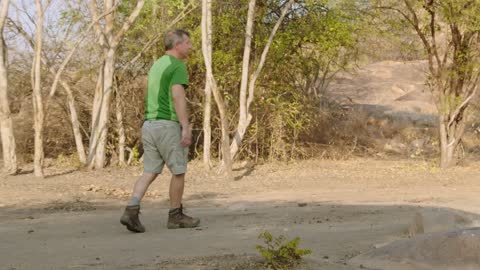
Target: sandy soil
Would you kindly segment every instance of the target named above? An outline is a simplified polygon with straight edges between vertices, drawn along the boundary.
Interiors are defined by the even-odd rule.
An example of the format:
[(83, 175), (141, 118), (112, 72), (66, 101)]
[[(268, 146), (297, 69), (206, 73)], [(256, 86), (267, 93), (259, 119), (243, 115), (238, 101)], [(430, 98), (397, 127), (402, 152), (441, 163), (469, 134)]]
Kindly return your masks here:
[(328, 161), (314, 160), (301, 162), (268, 164), (252, 167), (238, 165), (235, 170), (235, 181), (229, 181), (203, 170), (199, 164), (191, 163), (185, 198), (188, 213), (202, 218), (202, 226), (196, 229), (166, 230), (168, 174), (162, 175), (151, 187), (144, 201), (141, 218), (148, 231), (143, 234), (130, 234), (118, 221), (135, 179), (141, 174), (141, 168), (113, 168), (97, 171), (73, 171), (68, 169), (46, 168), (46, 179), (36, 179), (28, 170), (22, 175), (5, 177), (0, 182), (0, 269), (199, 269), (264, 269), (254, 245), (263, 244), (257, 236), (267, 229), (276, 236), (283, 235), (290, 239), (297, 236), (301, 238), (300, 246), (313, 251), (297, 269), (358, 269), (348, 263), (350, 258), (395, 240), (410, 237), (409, 229), (417, 212), (426, 216), (425, 233), (476, 226), (480, 217), (480, 185), (478, 173), (480, 162), (473, 162), (447, 171), (438, 169), (433, 161), (355, 159), (346, 161)]

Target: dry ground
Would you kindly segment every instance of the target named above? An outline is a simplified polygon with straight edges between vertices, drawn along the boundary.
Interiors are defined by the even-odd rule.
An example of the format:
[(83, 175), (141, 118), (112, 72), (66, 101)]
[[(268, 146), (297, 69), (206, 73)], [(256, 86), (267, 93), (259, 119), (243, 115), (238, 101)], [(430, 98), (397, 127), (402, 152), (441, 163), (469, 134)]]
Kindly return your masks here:
[[(68, 169), (46, 168), (46, 179), (37, 179), (27, 170), (24, 174), (3, 178), (0, 182), (0, 269), (196, 269), (200, 270), (225, 269), (263, 269), (254, 245), (263, 243), (256, 237), (266, 229), (276, 235), (284, 235), (290, 239), (297, 236), (301, 238), (301, 247), (311, 249), (313, 253), (297, 269), (357, 269), (348, 264), (348, 259), (385, 243), (408, 237), (408, 230), (415, 213), (419, 212), (427, 216), (426, 233), (476, 225), (480, 212), (480, 178), (478, 174), (479, 162), (472, 162), (447, 171), (438, 169), (434, 161), (354, 159), (346, 161), (333, 161), (317, 160), (259, 165), (254, 167), (238, 166), (235, 171), (236, 180), (229, 181), (205, 172), (198, 163), (191, 163), (185, 198), (189, 213), (202, 218), (202, 227), (197, 229), (166, 230), (168, 174), (161, 176), (152, 186), (143, 204), (142, 219), (148, 231), (143, 234), (130, 234), (119, 224), (118, 219), (135, 180), (141, 173), (140, 167), (113, 168), (97, 171), (72, 171)], [(450, 218), (451, 212), (466, 218), (460, 223)]]

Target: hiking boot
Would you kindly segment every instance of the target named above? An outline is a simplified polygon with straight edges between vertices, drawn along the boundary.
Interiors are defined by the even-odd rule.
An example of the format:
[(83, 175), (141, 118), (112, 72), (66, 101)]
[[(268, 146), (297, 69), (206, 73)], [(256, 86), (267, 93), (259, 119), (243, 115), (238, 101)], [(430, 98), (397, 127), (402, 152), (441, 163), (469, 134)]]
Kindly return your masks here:
[(200, 222), (201, 221), (197, 218), (193, 218), (183, 213), (183, 206), (179, 207), (181, 208), (176, 208), (169, 211), (169, 215), (167, 228), (169, 229), (188, 228), (193, 228), (198, 226)]
[(120, 220), (120, 223), (126, 226), (128, 230), (134, 232), (138, 233), (142, 233), (146, 231), (144, 227), (141, 223), (139, 219), (140, 208), (139, 204), (134, 206), (127, 206)]

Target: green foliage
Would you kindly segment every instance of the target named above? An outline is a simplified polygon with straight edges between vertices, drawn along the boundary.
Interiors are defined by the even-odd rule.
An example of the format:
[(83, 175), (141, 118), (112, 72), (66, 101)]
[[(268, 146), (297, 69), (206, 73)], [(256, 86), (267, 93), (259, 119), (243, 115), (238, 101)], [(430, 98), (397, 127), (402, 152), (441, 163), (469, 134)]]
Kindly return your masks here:
[(264, 89), (260, 88), (263, 97), (258, 100), (256, 106), (257, 110), (262, 110), (259, 116), (263, 119), (256, 125), (262, 125), (263, 130), (252, 130), (252, 132), (258, 132), (260, 136), (257, 133), (258, 141), (257, 147), (267, 157), (271, 160), (277, 160), (288, 161), (302, 156), (297, 150), (297, 145), (300, 135), (308, 131), (313, 121), (315, 121), (315, 111), (316, 99), (307, 97), (300, 92), (287, 87), (283, 88), (273, 86), (272, 88)]
[(274, 270), (282, 270), (289, 269), (299, 263), (303, 256), (311, 254), (311, 250), (303, 250), (298, 247), (300, 240), (298, 237), (294, 239), (287, 242), (284, 236), (274, 237), (270, 232), (266, 231), (264, 233), (260, 234), (259, 239), (263, 239), (266, 246), (257, 245), (256, 248), (264, 258), (268, 267)]
[[(137, 65), (142, 68), (141, 73), (145, 72), (156, 59), (162, 55), (164, 50), (163, 41), (163, 34), (170, 29), (168, 28), (173, 21), (183, 10), (189, 2), (196, 2), (191, 0), (175, 0), (169, 1), (152, 0), (146, 1), (138, 17), (135, 22), (127, 32), (121, 45), (122, 47), (119, 51), (119, 62), (120, 66), (129, 61), (142, 51), (143, 47), (150, 41), (156, 37), (160, 36), (155, 44), (148, 50), (144, 54)], [(127, 1), (122, 1), (118, 9), (118, 21), (117, 26), (120, 27), (122, 22), (126, 20), (137, 4), (137, 0), (131, 0)], [(186, 27), (180, 23), (169, 28), (184, 28), (191, 32), (196, 28)], [(195, 14), (192, 18), (198, 18)]]
[(477, 1), (455, 0), (450, 0), (448, 1), (439, 1), (439, 9), (441, 14), (446, 21), (451, 24), (455, 24), (459, 25), (461, 30), (474, 31), (480, 31), (480, 21), (479, 17), (480, 9), (480, 3)]
[[(320, 115), (316, 115), (319, 97), (308, 92), (312, 85), (325, 91), (333, 74), (352, 65), (356, 60), (356, 50), (358, 34), (357, 18), (339, 3), (349, 1), (306, 0), (296, 2), (281, 24), (268, 55), (264, 67), (257, 80), (254, 100), (250, 108), (253, 119), (238, 155), (239, 159), (243, 158), (289, 160), (303, 156), (301, 149), (301, 137), (310, 131)], [(128, 31), (117, 50), (116, 61), (116, 83), (119, 97), (122, 101), (126, 140), (125, 145), (131, 149), (141, 149), (140, 130), (143, 119), (144, 95), (146, 76), (152, 63), (164, 53), (163, 34), (171, 22), (190, 3), (197, 7), (171, 28), (187, 29), (190, 33), (194, 48), (187, 62), (190, 84), (187, 92), (191, 119), (194, 129), (195, 148), (191, 151), (197, 154), (202, 152), (202, 136), (205, 70), (201, 48), (201, 34), (200, 27), (201, 15), (200, 2), (192, 0), (174, 0), (170, 1), (153, 0), (146, 1), (137, 19)], [(213, 27), (213, 70), (217, 83), (226, 103), (228, 117), (230, 121), (229, 131), (232, 137), (237, 124), (239, 107), (239, 93), (248, 4), (247, 0), (213, 1), (212, 13)], [(78, 50), (64, 74), (77, 89), (73, 89), (80, 104), (88, 109), (81, 108), (82, 124), (88, 132), (91, 110), (90, 105), (95, 87), (101, 48), (97, 47), (93, 33)], [(272, 29), (278, 19), (284, 1), (257, 0), (252, 41), (250, 75), (254, 72)], [(77, 1), (78, 8), (62, 11), (59, 22), (66, 28), (74, 22), (74, 29), (80, 32), (90, 23), (88, 5), (83, 1)], [(137, 4), (137, 0), (118, 1), (119, 6), (115, 12), (114, 32), (118, 32)], [(212, 102), (212, 156), (219, 156), (220, 123), (216, 106)], [(111, 114), (107, 154), (114, 158), (118, 142), (118, 134), (114, 131), (115, 115)], [(144, 47), (152, 38), (158, 38), (156, 43), (142, 54), (140, 58), (127, 70), (122, 70)], [(74, 151), (73, 142), (70, 150)], [(100, 8), (99, 13), (105, 11)]]
[(140, 154), (139, 150), (137, 146), (136, 146), (132, 148), (132, 164), (138, 164), (140, 159)]
[[(332, 74), (349, 66), (356, 58), (356, 33), (355, 18), (347, 14), (342, 6), (324, 1), (309, 0), (295, 4), (296, 8), (287, 15), (276, 36), (266, 60), (265, 66), (257, 81), (254, 101), (251, 107), (253, 118), (238, 156), (242, 158), (289, 160), (303, 156), (300, 146), (302, 134), (310, 131), (317, 118), (315, 108), (318, 104), (318, 98), (306, 90), (316, 83), (318, 88), (324, 90), (327, 86)], [(212, 9), (213, 31), (213, 70), (217, 83), (226, 103), (231, 132), (236, 128), (239, 106), (239, 93), (248, 1), (214, 1)], [(191, 121), (194, 125), (195, 149), (191, 152), (202, 153), (202, 133), (195, 134), (196, 130), (200, 131), (203, 124), (203, 106), (204, 100), (205, 70), (201, 48), (200, 10), (198, 7), (175, 26), (190, 31), (194, 49), (187, 61), (189, 73), (190, 86), (187, 92), (191, 114)], [(119, 50), (119, 67), (133, 58), (152, 37), (165, 30), (165, 26), (177, 15), (188, 1), (175, 1), (167, 4), (163, 1), (155, 0), (146, 3), (139, 17), (128, 33)], [(281, 1), (257, 1), (254, 25), (250, 74), (255, 70), (269, 35), (278, 18)], [(126, 75), (119, 83), (122, 94), (127, 99), (124, 103), (126, 107), (125, 111), (138, 113), (138, 119), (125, 121), (126, 125), (133, 127), (141, 126), (141, 115), (138, 109), (143, 107), (143, 99), (139, 94), (143, 90), (131, 87), (127, 82), (135, 79)], [(163, 53), (163, 43), (161, 38), (158, 44), (145, 53), (135, 66), (130, 70), (131, 74), (146, 74), (153, 61)], [(218, 112), (214, 103), (212, 109), (212, 152), (215, 157), (218, 153), (220, 135)], [(133, 147), (134, 143), (138, 143), (136, 129), (127, 127), (127, 145)], [(125, 16), (130, 13), (137, 1), (134, 0), (122, 2), (121, 13)]]
[(448, 114), (452, 112), (463, 102), (463, 98), (455, 95), (450, 94), (452, 95), (445, 95), (444, 100), (440, 105), (439, 110), (439, 112), (444, 114)]
[[(257, 82), (256, 97), (252, 108), (253, 122), (246, 137), (240, 157), (244, 157), (286, 161), (305, 156), (300, 138), (306, 133), (310, 131), (320, 115), (316, 114), (321, 93), (326, 90), (333, 75), (340, 70), (348, 69), (357, 59), (357, 42), (358, 28), (355, 23), (357, 19), (349, 14), (340, 4), (326, 4), (326, 1), (306, 1), (298, 4), (295, 9), (288, 14), (274, 39), (263, 70)], [(232, 86), (234, 100), (230, 108), (233, 112), (237, 111), (237, 93), (240, 76), (241, 57), (243, 50), (243, 35), (240, 35), (237, 42), (228, 41), (228, 50), (222, 50), (222, 59), (225, 59), (219, 75), (229, 74), (225, 81), (228, 86)], [(256, 66), (269, 34), (277, 18), (274, 11), (278, 9), (274, 0), (258, 7), (257, 15), (264, 24), (254, 24), (254, 37), (252, 67)], [(215, 66), (219, 63), (215, 57), (219, 55), (218, 48), (214, 58)], [(235, 18), (244, 18), (245, 15), (236, 16), (224, 15)], [(235, 68), (227, 63), (236, 64)], [(240, 19), (235, 24), (243, 23)]]
[(298, 75), (302, 76), (300, 81), (302, 90), (308, 92), (314, 92), (318, 94), (326, 89), (331, 76), (340, 70), (344, 70), (357, 59), (357, 41), (358, 27), (355, 18), (340, 5), (341, 1), (336, 4), (328, 4), (321, 1), (308, 1), (299, 7), (298, 11), (289, 17), (289, 21), (284, 30), (278, 33), (271, 50), (271, 64), (276, 66), (280, 63), (291, 72), (278, 71), (282, 74), (292, 74), (291, 81), (298, 79)]

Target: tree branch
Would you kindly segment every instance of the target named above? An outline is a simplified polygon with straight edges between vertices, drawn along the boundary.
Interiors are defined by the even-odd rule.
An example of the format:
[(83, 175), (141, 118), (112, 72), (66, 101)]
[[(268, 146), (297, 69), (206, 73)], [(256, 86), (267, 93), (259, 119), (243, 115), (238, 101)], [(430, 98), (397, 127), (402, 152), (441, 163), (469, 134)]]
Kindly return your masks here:
[(464, 109), (464, 107), (468, 106), (468, 104), (475, 95), (476, 93), (476, 86), (473, 91), (456, 109), (452, 115), (448, 124), (447, 127), (449, 127), (453, 124), (455, 120), (463, 109)]
[(422, 31), (420, 27), (420, 23), (417, 15), (414, 9), (411, 4), (408, 0), (403, 0), (404, 3), (407, 8), (412, 16), (413, 16), (413, 25), (415, 29), (415, 30), (421, 39), (427, 51), (430, 71), (434, 76), (438, 76), (437, 72), (435, 72), (433, 65), (433, 56), (432, 47), (430, 43), (428, 41), (425, 35)]
[(439, 56), (437, 47), (436, 42), (435, 18), (436, 14), (433, 5), (434, 5), (434, 1), (432, 0), (426, 0), (425, 3), (424, 9), (430, 14), (430, 25), (429, 23), (430, 28), (430, 32), (432, 40), (431, 48), (437, 62), (437, 69), (440, 70), (441, 68), (441, 63), (442, 63)]
[[(96, 21), (94, 25), (96, 32), (97, 35), (99, 36), (101, 45), (103, 46), (107, 41), (106, 34), (103, 28), (100, 26), (99, 21)], [(95, 0), (90, 0), (89, 3), (89, 7), (92, 18), (98, 18), (98, 11), (97, 4)]]
[(132, 12), (129, 17), (124, 23), (121, 29), (114, 38), (111, 44), (110, 43), (111, 48), (116, 48), (120, 42), (123, 38), (125, 34), (129, 29), (140, 13), (141, 9), (142, 9), (145, 2), (145, 0), (138, 0), (137, 4), (135, 8)]
[(260, 73), (263, 68), (269, 49), (273, 41), (273, 39), (285, 16), (287, 12), (293, 4), (295, 0), (289, 0), (289, 2), (283, 7), (281, 15), (277, 21), (274, 27), (271, 32), (266, 45), (265, 46), (261, 56), (260, 61), (255, 71), (250, 80), (249, 87), (249, 92), (247, 102), (247, 107), (246, 111), (248, 115), (250, 106), (254, 98), (254, 93), (255, 83)]
[(9, 0), (3, 0), (2, 3), (2, 5), (0, 11), (0, 34), (3, 34), (3, 30), (4, 28), (7, 15), (8, 14)]
[[(152, 39), (148, 41), (139, 53), (132, 59), (122, 68), (122, 72), (126, 71), (131, 65), (132, 65), (148, 50), (163, 36), (164, 32), (163, 32), (156, 34)], [(180, 14), (166, 27), (167, 29), (171, 27), (177, 23), (196, 8), (196, 6), (192, 3), (194, 2), (189, 2), (188, 4)], [(186, 11), (191, 5), (192, 7), (190, 10)]]
[(49, 95), (51, 97), (54, 95), (58, 84), (58, 81), (63, 71), (78, 47), (82, 42), (87, 35), (87, 34), (94, 25), (97, 24), (100, 19), (104, 17), (113, 12), (116, 8), (115, 6), (109, 10), (103, 13), (98, 17), (94, 19), (84, 32), (82, 34), (81, 38), (77, 41), (75, 45), (67, 56), (62, 63), (56, 73)]

